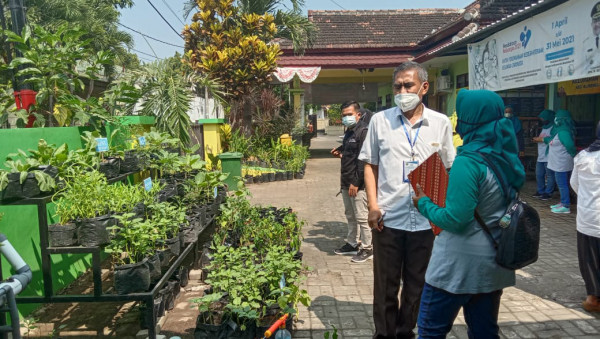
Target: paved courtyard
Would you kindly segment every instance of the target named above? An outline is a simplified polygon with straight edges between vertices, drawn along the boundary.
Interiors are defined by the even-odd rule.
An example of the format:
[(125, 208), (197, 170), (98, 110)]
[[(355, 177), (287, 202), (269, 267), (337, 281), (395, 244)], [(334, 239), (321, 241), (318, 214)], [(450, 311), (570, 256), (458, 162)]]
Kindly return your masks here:
[[(323, 339), (323, 333), (337, 327), (340, 338), (371, 338), (374, 330), (372, 318), (372, 288), (373, 284), (372, 261), (356, 264), (350, 262), (350, 257), (335, 255), (332, 251), (343, 244), (346, 229), (341, 196), (335, 196), (339, 190), (339, 160), (329, 156), (329, 150), (340, 143), (338, 135), (319, 136), (312, 141), (311, 154), (304, 179), (251, 185), (252, 201), (257, 204), (292, 207), (306, 222), (303, 232), (304, 240), (302, 248), (304, 264), (312, 268), (305, 283), (312, 300), (311, 307), (301, 307), (295, 329), (294, 338), (308, 338)], [(575, 214), (555, 215), (549, 212), (549, 205), (557, 203), (557, 199), (543, 202), (528, 197), (533, 193), (535, 183), (530, 180), (524, 190), (525, 199), (539, 210), (542, 220), (542, 239), (539, 261), (517, 272), (517, 285), (504, 291), (499, 317), (502, 338), (600, 338), (600, 319), (582, 309), (581, 304), (585, 297), (585, 288), (577, 265)], [(134, 303), (74, 304), (47, 305), (34, 315), (36, 321), (31, 332), (23, 327), (23, 334), (32, 338), (94, 338), (99, 337), (146, 338), (147, 334), (139, 331), (139, 311)], [(186, 339), (192, 338), (198, 311), (189, 300), (201, 295), (206, 286), (202, 284), (199, 269), (191, 273), (189, 286), (183, 288), (174, 308), (159, 323), (161, 334), (168, 338), (176, 335)], [(90, 293), (91, 277), (87, 274), (67, 289), (77, 293)], [(467, 338), (464, 318), (459, 316), (448, 338)], [(107, 267), (102, 272), (109, 274)]]
[[(342, 338), (370, 338), (374, 330), (372, 318), (372, 262), (357, 264), (351, 263), (348, 256), (334, 255), (333, 250), (342, 244), (345, 233), (345, 221), (341, 196), (336, 197), (339, 187), (339, 160), (331, 157), (328, 150), (339, 144), (339, 137), (335, 135), (319, 136), (312, 140), (311, 152), (312, 158), (308, 161), (305, 179), (249, 186), (256, 204), (271, 204), (275, 206), (291, 206), (307, 223), (303, 231), (305, 237), (302, 249), (304, 253), (304, 263), (312, 268), (305, 285), (313, 301), (309, 308), (301, 308), (294, 338), (323, 338), (323, 333), (335, 326)], [(600, 319), (582, 309), (581, 304), (585, 297), (585, 289), (578, 267), (576, 244), (575, 214), (565, 215), (552, 214), (548, 206), (558, 202), (557, 198), (544, 202), (528, 197), (533, 193), (535, 182), (530, 178), (522, 196), (540, 212), (542, 223), (542, 236), (539, 261), (517, 272), (517, 283), (515, 287), (505, 289), (500, 310), (499, 321), (503, 338), (600, 338)], [(467, 338), (462, 312), (454, 326), (449, 338)]]

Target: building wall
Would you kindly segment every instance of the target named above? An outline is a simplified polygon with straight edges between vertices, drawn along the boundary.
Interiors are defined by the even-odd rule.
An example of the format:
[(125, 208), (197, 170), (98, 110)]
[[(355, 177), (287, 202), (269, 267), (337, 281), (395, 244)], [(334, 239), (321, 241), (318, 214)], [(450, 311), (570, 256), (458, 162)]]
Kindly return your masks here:
[(453, 90), (448, 94), (446, 99), (447, 101), (446, 106), (447, 108), (445, 113), (450, 116), (456, 111), (456, 99), (458, 92), (461, 88), (457, 88), (457, 81), (456, 77), (461, 74), (468, 73), (468, 60), (466, 54), (463, 61), (461, 60), (452, 64), (448, 67), (452, 80), (453, 84), (452, 86)]
[[(388, 108), (394, 106), (395, 106), (393, 99), (392, 90), (392, 85), (391, 81), (387, 83), (379, 83), (378, 90), (378, 97), (381, 97), (381, 107), (385, 107)], [(388, 99), (385, 98), (387, 97)], [(387, 100), (390, 99), (392, 100)]]

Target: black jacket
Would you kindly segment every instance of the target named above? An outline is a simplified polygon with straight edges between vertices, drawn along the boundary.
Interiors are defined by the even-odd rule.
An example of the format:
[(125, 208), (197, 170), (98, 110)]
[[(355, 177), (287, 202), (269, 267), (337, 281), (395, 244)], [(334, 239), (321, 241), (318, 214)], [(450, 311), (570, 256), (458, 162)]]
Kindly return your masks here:
[(352, 129), (348, 129), (345, 134), (342, 145), (336, 149), (342, 154), (341, 163), (341, 188), (347, 189), (351, 184), (357, 187), (361, 190), (364, 189), (364, 162), (357, 159), (358, 158), (368, 130), (368, 120), (364, 119), (360, 119), (358, 123)]

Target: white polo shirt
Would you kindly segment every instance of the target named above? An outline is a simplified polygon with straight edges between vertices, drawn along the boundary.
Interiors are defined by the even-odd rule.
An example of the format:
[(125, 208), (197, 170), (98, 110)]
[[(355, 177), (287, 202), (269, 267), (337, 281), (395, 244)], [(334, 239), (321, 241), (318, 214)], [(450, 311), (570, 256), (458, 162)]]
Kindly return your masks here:
[(446, 167), (450, 168), (454, 160), (456, 153), (452, 140), (452, 126), (448, 116), (425, 107), (420, 120), (412, 125), (397, 106), (373, 115), (369, 127), (368, 132), (358, 159), (378, 167), (377, 201), (380, 208), (384, 213), (384, 226), (391, 228), (409, 231), (416, 231), (427, 230), (431, 228), (428, 220), (419, 213), (417, 209), (413, 206), (411, 197), (413, 193), (410, 184), (403, 181), (403, 167), (405, 161), (411, 161), (411, 143), (416, 139), (413, 149), (415, 155), (414, 159), (421, 163), (434, 153), (438, 152)]

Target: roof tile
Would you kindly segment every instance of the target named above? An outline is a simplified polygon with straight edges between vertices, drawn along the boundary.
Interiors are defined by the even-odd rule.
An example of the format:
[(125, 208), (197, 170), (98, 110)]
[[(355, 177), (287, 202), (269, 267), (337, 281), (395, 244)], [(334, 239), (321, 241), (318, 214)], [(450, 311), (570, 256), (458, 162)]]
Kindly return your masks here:
[[(402, 9), (398, 10), (346, 10), (340, 11), (308, 10), (309, 17), (319, 30), (316, 42), (311, 49), (360, 48), (388, 48), (413, 46), (426, 35), (431, 34), (432, 29), (442, 26), (449, 22), (457, 19), (464, 10), (458, 9)], [(290, 41), (280, 41), (281, 49), (291, 49)]]

